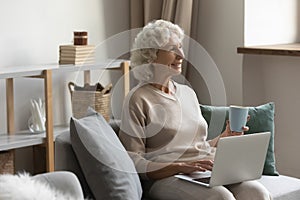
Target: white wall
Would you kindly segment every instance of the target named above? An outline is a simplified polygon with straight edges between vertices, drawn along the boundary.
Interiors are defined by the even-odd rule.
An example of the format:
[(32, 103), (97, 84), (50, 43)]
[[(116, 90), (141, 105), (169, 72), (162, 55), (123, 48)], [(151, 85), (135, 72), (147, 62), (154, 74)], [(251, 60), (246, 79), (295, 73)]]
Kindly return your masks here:
[[(227, 104), (232, 104), (257, 105), (271, 101), (275, 102), (276, 107), (275, 126), (275, 152), (277, 163), (277, 167), (280, 173), (300, 177), (299, 161), (297, 154), (300, 150), (298, 143), (300, 136), (297, 126), (297, 123), (299, 110), (297, 106), (300, 101), (300, 97), (299, 92), (297, 92), (300, 81), (298, 77), (300, 70), (299, 66), (300, 58), (294, 57), (250, 55), (242, 55), (236, 53), (236, 48), (240, 46), (249, 45), (255, 45), (289, 43), (299, 41), (300, 34), (300, 12), (298, 0), (252, 0), (238, 1), (232, 0), (222, 1), (212, 0), (208, 1), (204, 0), (199, 0), (198, 27), (198, 35), (197, 40), (206, 49), (217, 65), (222, 75), (225, 85), (227, 97)], [(194, 76), (193, 70), (191, 80), (193, 86), (196, 90), (201, 103), (210, 103), (210, 95), (201, 77)]]
[[(271, 101), (275, 102), (276, 111), (275, 122), (275, 152), (277, 167), (280, 173), (300, 177), (300, 162), (298, 158), (300, 136), (297, 126), (298, 122), (300, 109), (298, 107), (300, 100), (299, 88), (300, 82), (299, 78), (300, 70), (299, 65), (300, 61), (300, 57), (278, 56), (248, 55), (243, 55), (243, 61), (244, 77), (243, 81), (244, 95), (244, 104), (255, 105)], [(297, 42), (300, 35), (299, 28), (299, 19), (300, 5), (297, 0), (275, 0), (277, 1), (245, 0), (245, 45), (259, 44), (290, 43)]]
[[(0, 56), (1, 60), (0, 67), (19, 65), (54, 63), (58, 63), (58, 48), (60, 44), (72, 44), (73, 35), (73, 31), (78, 30), (88, 30), (89, 44), (100, 45), (109, 37), (113, 35), (128, 29), (129, 25), (129, 0), (123, 0), (51, 0), (42, 1), (36, 0), (25, 0), (27, 1), (14, 0), (1, 2), (0, 11), (0, 25), (1, 29), (0, 38)], [(29, 99), (34, 98), (43, 97), (43, 82), (39, 80), (16, 79), (15, 84), (15, 102), (16, 130), (27, 129), (27, 120), (30, 115)], [(70, 81), (81, 82), (82, 78), (77, 73), (67, 74), (54, 74), (53, 82), (54, 124), (60, 124), (67, 123), (71, 114), (69, 94), (67, 90), (67, 83)], [(0, 84), (1, 95), (0, 98), (0, 133), (6, 132), (6, 113), (5, 88), (5, 81), (1, 79)], [(110, 75), (106, 73), (99, 82), (105, 84), (111, 81)], [(105, 45), (102, 45), (103, 49), (100, 57), (105, 58), (110, 57), (105, 49)]]
[(299, 68), (300, 58), (296, 57), (272, 56), (254, 56), (246, 55), (244, 65), (245, 70), (244, 72), (247, 77), (244, 81), (245, 95), (245, 104), (252, 104), (257, 105), (262, 103), (271, 101), (275, 102), (275, 152), (277, 167), (280, 173), (300, 177), (300, 171), (299, 167), (300, 163), (298, 158), (298, 152), (300, 151), (299, 142), (300, 138), (299, 131), (297, 127), (299, 123), (299, 114), (300, 110), (298, 106), (300, 100), (299, 87), (300, 83), (299, 76), (300, 70)]

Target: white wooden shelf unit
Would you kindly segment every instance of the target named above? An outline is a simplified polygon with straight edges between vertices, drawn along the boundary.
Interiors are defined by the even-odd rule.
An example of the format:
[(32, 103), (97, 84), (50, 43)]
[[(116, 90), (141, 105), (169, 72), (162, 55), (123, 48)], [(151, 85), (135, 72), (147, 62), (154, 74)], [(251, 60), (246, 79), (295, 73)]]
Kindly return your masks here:
[[(0, 133), (0, 153), (10, 151), (19, 148), (32, 146), (45, 144), (46, 148), (46, 170), (49, 172), (54, 170), (54, 141), (56, 136), (69, 128), (63, 126), (57, 127), (53, 127), (53, 118), (52, 95), (52, 72), (69, 72), (84, 71), (84, 82), (90, 82), (90, 71), (102, 69), (105, 70), (122, 70), (124, 81), (124, 95), (126, 96), (130, 89), (129, 80), (129, 62), (125, 60), (107, 60), (99, 63), (84, 65), (64, 65), (54, 64), (36, 65), (24, 66), (4, 67), (0, 68), (0, 79), (6, 79), (7, 124), (7, 133)], [(15, 131), (14, 122), (14, 78), (40, 78), (44, 80), (44, 92), (46, 115), (46, 129), (45, 133), (35, 134), (29, 132), (29, 130), (19, 131)]]

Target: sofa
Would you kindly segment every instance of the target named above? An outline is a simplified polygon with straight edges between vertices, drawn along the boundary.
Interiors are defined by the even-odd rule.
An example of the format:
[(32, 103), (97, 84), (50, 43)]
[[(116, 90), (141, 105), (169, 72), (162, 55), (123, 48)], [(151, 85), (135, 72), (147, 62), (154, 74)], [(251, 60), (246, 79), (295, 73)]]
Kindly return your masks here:
[[(66, 171), (70, 171), (77, 175), (82, 187), (85, 197), (93, 198), (92, 192), (89, 187), (81, 170), (78, 162), (72, 148), (69, 131), (67, 131), (58, 136), (55, 141), (55, 153), (56, 151), (55, 160), (55, 169), (60, 171), (62, 170)], [(270, 192), (274, 200), (300, 200), (300, 181), (299, 179), (283, 175), (275, 176), (270, 176), (264, 175), (259, 180)]]
[(21, 172), (17, 174), (0, 174), (0, 199), (5, 200), (16, 200), (20, 199), (25, 200), (39, 199), (48, 200), (83, 200), (84, 197), (80, 182), (74, 173), (66, 171), (57, 171), (53, 172), (44, 173), (33, 176), (32, 177), (29, 173)]
[[(112, 121), (108, 124), (101, 115), (96, 113), (96, 117), (91, 115), (90, 122), (88, 118), (81, 121), (74, 119), (71, 120), (70, 129), (56, 137), (55, 144), (55, 170), (62, 171), (69, 171), (74, 173), (78, 177), (85, 197), (88, 198), (93, 199), (96, 192), (99, 200), (99, 194), (99, 188), (98, 184), (103, 184), (104, 188), (111, 181), (113, 182), (118, 175), (111, 176), (106, 168), (99, 176), (97, 169), (91, 169), (91, 164), (86, 163), (95, 161), (79, 158), (77, 157), (86, 157), (90, 152), (84, 152), (88, 154), (79, 155), (80, 151), (78, 153), (78, 148), (86, 148), (82, 146), (78, 147), (73, 143), (77, 143), (78, 137), (74, 139), (74, 126), (76, 130), (74, 123), (85, 123), (80, 125), (80, 128), (77, 124), (77, 130), (82, 132), (81, 138), (85, 138), (85, 142), (88, 141), (85, 145), (95, 147), (95, 143), (98, 147), (102, 148), (100, 154), (111, 154), (112, 159), (110, 161), (111, 166), (107, 166), (113, 168), (114, 164), (115, 164), (114, 159), (119, 160), (125, 164), (127, 159), (125, 154), (121, 155), (110, 152), (111, 143), (107, 146), (106, 135), (109, 137), (114, 136), (113, 138), (118, 144), (112, 144), (114, 146), (118, 145), (122, 146), (117, 137), (117, 135), (119, 128), (119, 122), (115, 121)], [(278, 175), (275, 166), (272, 166), (274, 175), (270, 171), (266, 170), (263, 175), (258, 181), (264, 185), (270, 193), (274, 200), (300, 200), (300, 179), (283, 175)], [(270, 103), (262, 106), (252, 108), (251, 115), (256, 115), (254, 123), (249, 122), (254, 131), (257, 130), (257, 123), (263, 123), (265, 127), (269, 126), (265, 119), (269, 119), (274, 120), (271, 116), (274, 115), (274, 103)], [(94, 127), (97, 135), (99, 131), (104, 136), (98, 144), (91, 140), (86, 140), (88, 133)], [(136, 197), (140, 197), (143, 199), (150, 199), (147, 195), (147, 184), (142, 183), (143, 188), (143, 196), (139, 196), (140, 191), (134, 192), (131, 194), (139, 194), (132, 198), (129, 197), (125, 198), (105, 198), (108, 199), (139, 199)], [(130, 185), (134, 185), (134, 187), (130, 187), (129, 190), (141, 190), (136, 184), (136, 180), (140, 185), (140, 180), (133, 179), (130, 176), (135, 173), (125, 173), (120, 173), (132, 179), (131, 182), (123, 180), (124, 184)], [(203, 116), (207, 119), (208, 115), (212, 114), (211, 110), (215, 110), (215, 108), (202, 106), (201, 108)], [(116, 193), (123, 191), (118, 189), (115, 190), (111, 188), (109, 192)], [(264, 115), (269, 112), (270, 116), (259, 116), (260, 112)], [(97, 180), (106, 179), (100, 183)], [(98, 155), (92, 155), (92, 159), (97, 156)], [(209, 115), (210, 120), (214, 118)], [(213, 123), (208, 120), (208, 123), (212, 124)], [(273, 121), (270, 122), (269, 125), (272, 125)], [(87, 164), (90, 168), (85, 168)], [(97, 119), (95, 124), (93, 125), (95, 121), (94, 119)], [(264, 118), (259, 121), (260, 117)], [(266, 161), (270, 161), (269, 157)], [(100, 165), (96, 163), (92, 165)], [(108, 180), (106, 176), (110, 177)], [(218, 107), (217, 110), (221, 110)], [(102, 145), (106, 148), (101, 147)]]

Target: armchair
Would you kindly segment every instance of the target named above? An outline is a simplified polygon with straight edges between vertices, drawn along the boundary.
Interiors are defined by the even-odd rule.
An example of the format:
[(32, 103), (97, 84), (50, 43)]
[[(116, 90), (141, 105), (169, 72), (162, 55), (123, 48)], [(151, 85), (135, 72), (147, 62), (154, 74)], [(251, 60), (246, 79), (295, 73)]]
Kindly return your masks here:
[(52, 199), (63, 200), (83, 200), (84, 198), (80, 184), (75, 174), (65, 171), (58, 171), (56, 172), (52, 172), (40, 174), (33, 176), (28, 175), (30, 174), (19, 174), (15, 175), (9, 174), (4, 174), (0, 175), (0, 199), (7, 199), (16, 200), (21, 199), (26, 200), (37, 199), (54, 200)]

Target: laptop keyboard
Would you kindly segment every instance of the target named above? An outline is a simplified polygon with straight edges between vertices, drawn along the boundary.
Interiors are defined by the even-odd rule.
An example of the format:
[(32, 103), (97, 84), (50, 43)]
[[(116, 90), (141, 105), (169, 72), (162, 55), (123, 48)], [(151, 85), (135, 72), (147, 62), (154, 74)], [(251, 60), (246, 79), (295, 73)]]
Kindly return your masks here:
[(192, 180), (197, 181), (207, 184), (209, 184), (210, 180), (211, 177), (205, 177), (203, 178), (196, 178)]

